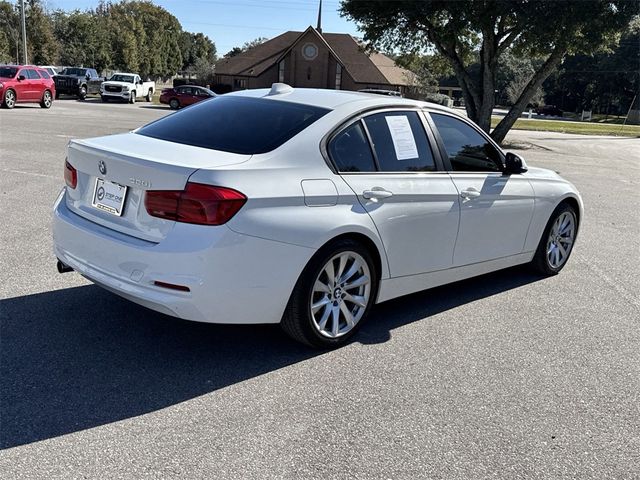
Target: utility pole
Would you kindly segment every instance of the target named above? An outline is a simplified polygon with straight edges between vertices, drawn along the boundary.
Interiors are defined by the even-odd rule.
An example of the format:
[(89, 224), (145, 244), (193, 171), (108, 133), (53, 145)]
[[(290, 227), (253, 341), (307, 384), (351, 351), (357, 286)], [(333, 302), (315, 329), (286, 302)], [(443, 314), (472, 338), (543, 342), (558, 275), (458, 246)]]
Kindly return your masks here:
[(26, 30), (25, 9), (24, 0), (20, 0), (21, 10), (22, 35), (23, 43), (23, 58), (25, 66), (28, 62), (27, 61), (27, 47)]

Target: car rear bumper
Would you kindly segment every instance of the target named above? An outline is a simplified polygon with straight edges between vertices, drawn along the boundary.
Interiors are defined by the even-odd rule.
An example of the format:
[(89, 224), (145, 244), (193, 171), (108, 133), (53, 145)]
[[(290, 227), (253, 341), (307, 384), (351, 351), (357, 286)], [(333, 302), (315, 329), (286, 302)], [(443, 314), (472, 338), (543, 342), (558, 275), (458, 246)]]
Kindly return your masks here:
[[(235, 233), (226, 226), (212, 227), (178, 223), (161, 243), (150, 242), (119, 233), (85, 219), (69, 210), (65, 200), (65, 188), (55, 203), (53, 223), (54, 251), (59, 260), (93, 282), (129, 300), (165, 314), (189, 320), (216, 323), (235, 323), (239, 324), (276, 323), (280, 321), (291, 292), (300, 273), (313, 253), (312, 249)], [(189, 287), (189, 292), (173, 290), (155, 285), (155, 281)]]

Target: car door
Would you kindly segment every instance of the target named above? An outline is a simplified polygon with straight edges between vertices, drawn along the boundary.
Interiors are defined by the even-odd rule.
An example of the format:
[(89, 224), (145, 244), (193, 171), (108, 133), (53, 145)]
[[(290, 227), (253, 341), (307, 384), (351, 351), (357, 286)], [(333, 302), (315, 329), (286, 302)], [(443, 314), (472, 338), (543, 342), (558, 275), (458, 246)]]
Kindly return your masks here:
[[(13, 87), (16, 93), (16, 97), (18, 102), (25, 101), (31, 101), (31, 89), (29, 85), (30, 80), (29, 78), (28, 69), (23, 68), (17, 73), (15, 86)], [(24, 76), (24, 79), (20, 80), (20, 76)]]
[(482, 132), (468, 121), (450, 114), (431, 112), (430, 116), (447, 168), (460, 196), (460, 226), (456, 242), (453, 262), (454, 266), (466, 265), (518, 254), (523, 252), (526, 237), (534, 209), (534, 192), (528, 180), (519, 174), (503, 174), (503, 155), (494, 143)]
[(451, 268), (459, 218), (459, 196), (450, 176), (439, 168), (440, 162), (438, 154), (432, 150), (430, 140), (431, 133), (426, 130), (422, 114), (412, 110), (393, 110), (368, 114), (355, 120), (332, 137), (328, 151), (338, 171), (357, 196), (358, 200), (371, 217), (377, 228), (385, 248), (392, 278), (411, 275)]
[(37, 70), (33, 69), (29, 69), (30, 80), (31, 82), (30, 87), (32, 90), (32, 100), (38, 100), (42, 99), (44, 92), (46, 87), (44, 78), (40, 74)]

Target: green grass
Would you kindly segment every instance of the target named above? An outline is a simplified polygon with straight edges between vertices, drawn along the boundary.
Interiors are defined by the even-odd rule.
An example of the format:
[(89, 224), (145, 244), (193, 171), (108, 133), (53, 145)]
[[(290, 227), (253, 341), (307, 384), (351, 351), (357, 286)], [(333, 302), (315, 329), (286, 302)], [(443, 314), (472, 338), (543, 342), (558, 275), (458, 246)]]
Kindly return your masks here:
[[(640, 125), (628, 125), (624, 126), (617, 124), (601, 123), (543, 120), (518, 119), (512, 128), (518, 130), (544, 131), (576, 134), (595, 135), (605, 135), (635, 137), (640, 137)], [(498, 124), (502, 117), (492, 117), (492, 128)]]

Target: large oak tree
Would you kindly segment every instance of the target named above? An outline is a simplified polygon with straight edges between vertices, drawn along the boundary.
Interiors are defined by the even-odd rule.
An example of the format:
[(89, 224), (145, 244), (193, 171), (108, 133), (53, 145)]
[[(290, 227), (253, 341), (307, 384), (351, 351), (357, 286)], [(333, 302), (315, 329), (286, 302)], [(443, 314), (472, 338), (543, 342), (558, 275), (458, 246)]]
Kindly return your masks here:
[[(634, 0), (364, 0), (342, 0), (341, 12), (357, 23), (366, 40), (371, 46), (404, 51), (434, 49), (451, 64), (463, 93), (468, 116), (489, 133), (491, 126), (491, 114), (495, 104), (496, 73), (501, 56), (509, 49), (519, 54), (544, 58), (517, 100), (508, 113), (491, 133), (497, 142), (502, 141), (533, 95), (568, 53), (593, 53), (615, 43), (619, 34), (639, 12), (639, 2)], [(479, 74), (472, 75), (468, 66), (477, 61), (480, 65)]]

